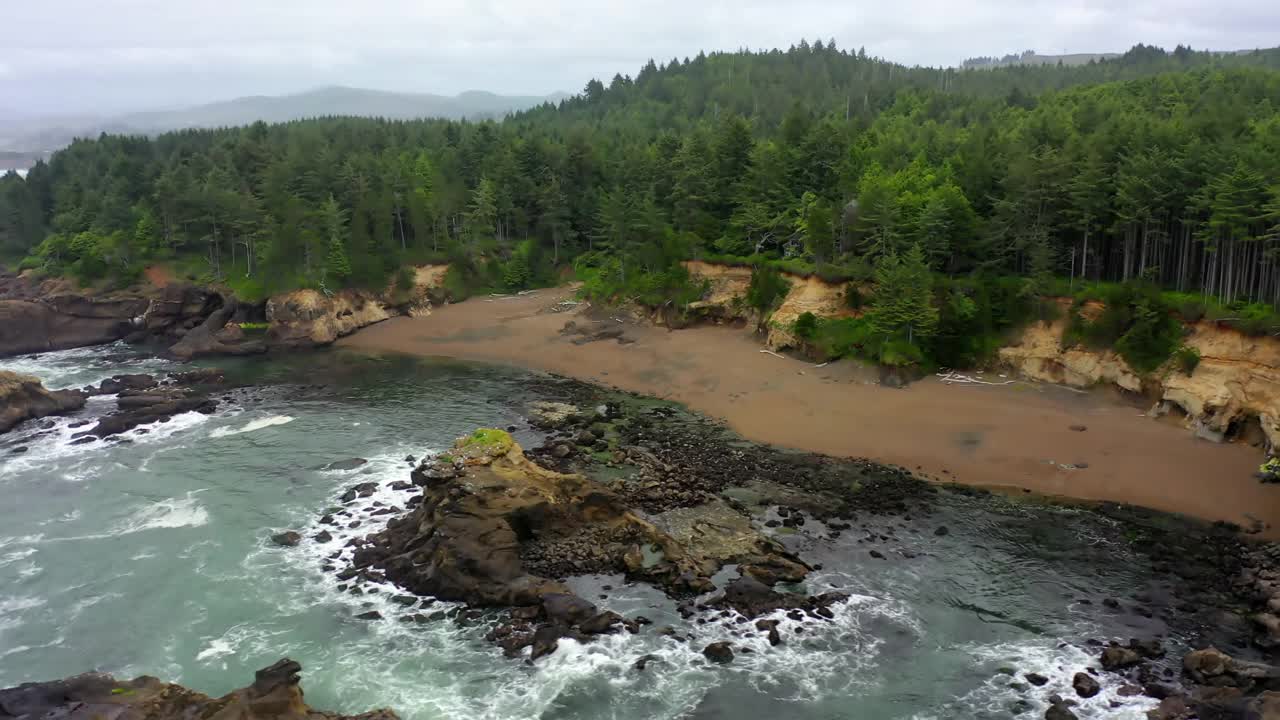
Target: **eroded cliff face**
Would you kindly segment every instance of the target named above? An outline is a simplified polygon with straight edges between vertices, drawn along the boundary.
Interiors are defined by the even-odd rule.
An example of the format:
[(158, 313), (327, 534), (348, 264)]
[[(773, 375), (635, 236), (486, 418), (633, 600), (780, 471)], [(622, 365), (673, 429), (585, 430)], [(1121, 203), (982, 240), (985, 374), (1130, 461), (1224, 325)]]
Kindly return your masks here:
[(268, 324), (267, 342), (270, 347), (301, 348), (327, 345), (362, 328), (402, 314), (420, 315), (429, 313), (434, 292), (443, 281), (447, 265), (429, 265), (414, 268), (415, 287), (402, 295), (391, 288), (379, 294), (356, 290), (344, 290), (328, 295), (309, 289), (299, 290), (272, 297), (265, 305)]
[(269, 326), (267, 335), (270, 345), (284, 347), (306, 347), (326, 345), (363, 327), (383, 321), (400, 313), (379, 296), (359, 291), (344, 290), (327, 297), (316, 290), (304, 289), (272, 297), (267, 303), (266, 310)]
[[(829, 283), (815, 276), (805, 277), (788, 273), (781, 273), (790, 286), (781, 306), (767, 318), (766, 344), (772, 351), (796, 346), (799, 342), (790, 329), (798, 317), (808, 311), (820, 317), (844, 317), (854, 315), (844, 302), (849, 283)], [(722, 265), (700, 261), (688, 261), (683, 264), (692, 275), (710, 282), (710, 290), (703, 299), (690, 305), (688, 310), (697, 317), (705, 319), (726, 319), (757, 320), (755, 313), (744, 304), (752, 272), (750, 267)]]
[(165, 280), (163, 272), (148, 272), (142, 285), (116, 291), (77, 287), (65, 278), (42, 278), (34, 274), (0, 275), (0, 357), (118, 342), (164, 344), (179, 359), (218, 354), (250, 354), (277, 348), (311, 347), (325, 345), (360, 328), (400, 314), (421, 315), (446, 299), (440, 289), (447, 265), (429, 265), (413, 267), (414, 286), (408, 290), (391, 287), (379, 293), (346, 290), (327, 296), (312, 290), (295, 291), (271, 298), (264, 306), (270, 326), (266, 341), (246, 336), (240, 323), (263, 319), (264, 305), (239, 303), (226, 288), (197, 286)]
[(1084, 388), (1108, 382), (1131, 392), (1149, 394), (1155, 402), (1153, 413), (1184, 412), (1188, 428), (1209, 439), (1218, 440), (1244, 432), (1256, 419), (1271, 449), (1280, 448), (1280, 341), (1269, 337), (1252, 337), (1212, 323), (1201, 322), (1189, 327), (1184, 343), (1200, 352), (1201, 361), (1190, 376), (1175, 368), (1165, 367), (1143, 380), (1114, 351), (1095, 351), (1079, 347), (1063, 348), (1064, 321), (1034, 324), (1025, 330), (1017, 343), (999, 350), (1000, 360), (1026, 378)]
[(798, 340), (791, 331), (796, 320), (804, 313), (810, 312), (819, 317), (852, 317), (853, 313), (847, 306), (845, 299), (849, 283), (829, 283), (815, 276), (807, 277), (785, 274), (784, 276), (790, 284), (790, 288), (781, 306), (770, 317), (766, 342), (770, 349), (776, 350), (797, 346)]

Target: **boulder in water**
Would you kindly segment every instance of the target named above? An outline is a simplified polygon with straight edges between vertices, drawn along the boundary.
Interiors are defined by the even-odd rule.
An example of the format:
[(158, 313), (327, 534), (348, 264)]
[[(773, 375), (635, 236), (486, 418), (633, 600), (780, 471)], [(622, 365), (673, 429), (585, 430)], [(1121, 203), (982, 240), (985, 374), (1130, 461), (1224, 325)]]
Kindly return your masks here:
[(277, 545), (287, 547), (297, 546), (302, 541), (302, 537), (297, 531), (285, 531), (272, 536), (272, 541)]
[(1129, 648), (1117, 646), (1112, 646), (1105, 649), (1101, 655), (1100, 660), (1103, 668), (1110, 671), (1115, 671), (1131, 667), (1140, 663), (1142, 658), (1137, 652)]
[(367, 464), (368, 460), (361, 458), (352, 458), (344, 460), (336, 461), (327, 464), (320, 468), (323, 471), (347, 471), (355, 469)]
[(1083, 698), (1089, 698), (1093, 697), (1099, 693), (1101, 689), (1100, 685), (1097, 680), (1087, 673), (1081, 672), (1077, 672), (1073, 678), (1072, 685), (1078, 695)]
[(734, 655), (731, 644), (728, 642), (721, 641), (709, 644), (702, 651), (704, 656), (709, 660), (715, 663), (722, 664), (726, 664), (733, 661)]

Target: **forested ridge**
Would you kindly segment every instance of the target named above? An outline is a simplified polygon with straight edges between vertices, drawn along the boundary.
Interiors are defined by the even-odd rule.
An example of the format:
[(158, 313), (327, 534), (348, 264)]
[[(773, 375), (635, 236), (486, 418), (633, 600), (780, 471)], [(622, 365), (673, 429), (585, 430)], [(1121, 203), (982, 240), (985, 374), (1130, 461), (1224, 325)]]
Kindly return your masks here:
[(886, 335), (940, 335), (959, 293), (976, 302), (989, 330), (1008, 321), (1009, 305), (983, 306), (992, 289), (973, 290), (988, 279), (1021, 296), (1048, 291), (1057, 281), (1143, 281), (1222, 303), (1273, 305), (1280, 300), (1280, 50), (1224, 55), (1138, 46), (1118, 59), (1072, 67), (1032, 66), (976, 70), (909, 68), (816, 41), (783, 51), (720, 53), (645, 65), (636, 76), (590, 82), (579, 96), (493, 123), (325, 118), (272, 125), (78, 141), (20, 179), (12, 174), (0, 180), (0, 259), (92, 281), (128, 282), (147, 264), (165, 261), (200, 279), (225, 282), (249, 299), (297, 287), (387, 287), (408, 263), (448, 259), (452, 290), (517, 289), (556, 281), (571, 264), (596, 295), (685, 302), (698, 294), (677, 262), (690, 257), (717, 257), (883, 284), (890, 278), (926, 300), (916, 323), (879, 325)]

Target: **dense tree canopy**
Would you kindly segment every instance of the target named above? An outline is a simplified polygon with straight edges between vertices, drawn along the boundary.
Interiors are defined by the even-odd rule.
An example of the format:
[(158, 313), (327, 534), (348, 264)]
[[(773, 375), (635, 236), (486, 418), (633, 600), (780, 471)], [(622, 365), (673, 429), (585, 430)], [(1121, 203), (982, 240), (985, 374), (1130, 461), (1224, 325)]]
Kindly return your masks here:
[(607, 287), (651, 294), (680, 283), (673, 261), (694, 255), (764, 256), (874, 278), (871, 268), (882, 257), (922, 259), (932, 271), (955, 277), (979, 274), (1108, 279), (1152, 278), (1174, 289), (1273, 302), (1280, 298), (1280, 52), (1224, 56), (1138, 46), (1119, 59), (1076, 67), (1015, 67), (986, 70), (907, 68), (816, 41), (784, 51), (722, 53), (646, 66), (633, 78), (593, 81), (575, 98), (496, 122), (394, 121), (346, 118), (171, 133), (156, 138), (107, 136), (76, 142), (22, 178), (0, 178), (0, 256), (87, 278), (131, 278), (147, 263), (161, 261), (226, 282), (250, 297), (294, 287), (385, 286), (405, 263), (447, 258), (472, 286), (517, 288), (552, 281), (568, 262), (609, 276)]

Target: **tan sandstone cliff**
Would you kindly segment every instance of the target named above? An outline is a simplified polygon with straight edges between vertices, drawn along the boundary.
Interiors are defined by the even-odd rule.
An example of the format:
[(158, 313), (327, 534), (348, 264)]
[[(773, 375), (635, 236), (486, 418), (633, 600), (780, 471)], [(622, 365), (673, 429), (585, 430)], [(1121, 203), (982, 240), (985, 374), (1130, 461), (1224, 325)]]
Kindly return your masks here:
[(1155, 413), (1177, 410), (1186, 414), (1186, 426), (1204, 437), (1217, 440), (1242, 431), (1256, 419), (1271, 449), (1280, 447), (1280, 341), (1269, 337), (1252, 337), (1205, 321), (1189, 327), (1184, 343), (1200, 352), (1201, 362), (1190, 376), (1169, 366), (1141, 379), (1115, 352), (1062, 347), (1063, 321), (1029, 325), (1016, 343), (998, 351), (1001, 361), (1027, 378), (1081, 388), (1110, 383), (1131, 392), (1149, 394), (1156, 402)]
[[(1243, 432), (1257, 422), (1270, 450), (1280, 450), (1280, 338), (1252, 337), (1207, 321), (1189, 326), (1185, 344), (1198, 350), (1202, 360), (1191, 376), (1173, 368), (1165, 368), (1145, 378), (1134, 372), (1116, 352), (1062, 346), (1064, 321), (1029, 325), (1013, 344), (999, 350), (1000, 361), (1028, 379), (1082, 388), (1110, 384), (1129, 392), (1150, 395), (1155, 415), (1175, 411), (1184, 414), (1187, 427), (1203, 437), (1217, 441)], [(821, 279), (783, 273), (791, 287), (779, 308), (767, 319), (765, 343), (772, 351), (798, 345), (790, 329), (800, 315), (809, 311), (820, 317), (853, 316), (845, 301), (848, 283), (830, 283)], [(706, 318), (734, 317), (752, 320), (743, 301), (750, 283), (751, 268), (689, 260), (685, 266), (693, 276), (709, 281), (710, 293), (690, 307)], [(1087, 314), (1101, 310), (1095, 302), (1083, 310)], [(1061, 301), (1064, 311), (1071, 301)]]
[(356, 290), (343, 290), (327, 295), (312, 289), (298, 290), (271, 297), (266, 303), (266, 316), (269, 325), (267, 335), (268, 343), (274, 347), (305, 347), (327, 345), (362, 328), (401, 314), (421, 315), (429, 313), (432, 302), (429, 296), (442, 284), (447, 265), (429, 265), (414, 268), (415, 288), (403, 294), (391, 289), (378, 293)]
[[(785, 272), (781, 275), (791, 285), (782, 303), (768, 319), (766, 343), (772, 351), (796, 346), (797, 340), (790, 330), (796, 319), (807, 311), (821, 317), (842, 317), (854, 315), (845, 302), (848, 283), (831, 283), (814, 276), (807, 277)], [(747, 320), (757, 319), (744, 302), (749, 287), (752, 270), (749, 266), (731, 266), (701, 261), (686, 261), (684, 265), (691, 275), (709, 282), (710, 290), (703, 299), (690, 305), (689, 310), (703, 317), (732, 318)]]

